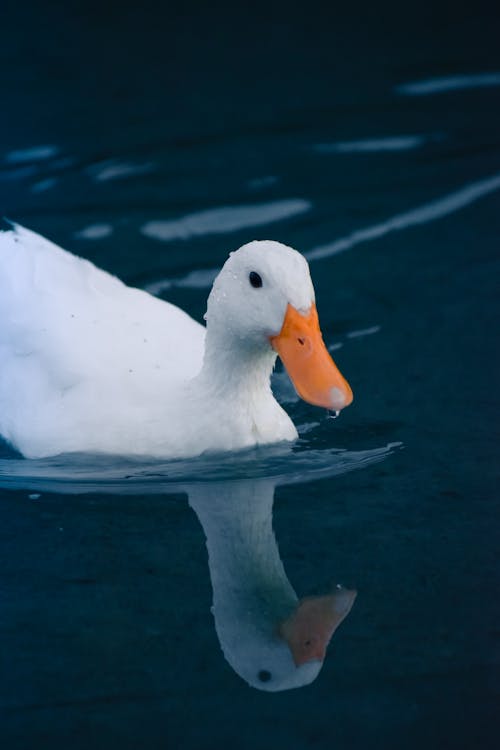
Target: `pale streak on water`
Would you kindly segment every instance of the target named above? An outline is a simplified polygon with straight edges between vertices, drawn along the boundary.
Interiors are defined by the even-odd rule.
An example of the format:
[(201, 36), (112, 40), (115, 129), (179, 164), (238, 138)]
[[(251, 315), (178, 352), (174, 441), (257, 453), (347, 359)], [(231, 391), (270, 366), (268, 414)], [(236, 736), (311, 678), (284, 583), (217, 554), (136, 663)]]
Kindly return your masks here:
[(459, 90), (489, 87), (500, 86), (500, 72), (488, 72), (479, 74), (466, 74), (434, 78), (398, 85), (395, 89), (397, 93), (410, 96), (419, 96), (436, 94)]
[(74, 233), (74, 236), (79, 239), (94, 240), (98, 240), (103, 239), (109, 236), (113, 233), (113, 229), (112, 225), (105, 223), (97, 223), (88, 226)]
[(355, 231), (347, 236), (304, 253), (305, 257), (310, 261), (323, 259), (350, 249), (359, 244), (377, 239), (390, 233), (437, 220), (462, 209), (483, 197), (500, 189), (500, 173), (488, 178), (466, 185), (458, 190), (443, 197), (419, 207), (397, 215), (385, 221), (367, 228)]
[(234, 206), (225, 206), (186, 215), (178, 219), (149, 221), (141, 227), (141, 232), (147, 236), (165, 242), (212, 234), (220, 234), (279, 221), (308, 212), (311, 208), (311, 203), (303, 199), (285, 199), (272, 202)]
[(59, 154), (59, 147), (55, 145), (47, 145), (41, 145), (29, 147), (22, 149), (18, 149), (8, 152), (5, 156), (5, 162), (9, 164), (20, 164), (37, 161), (42, 161), (50, 159)]
[(322, 143), (313, 145), (313, 151), (322, 154), (341, 153), (339, 154), (354, 153), (366, 153), (395, 152), (413, 150), (422, 146), (432, 138), (430, 136), (418, 135), (400, 135), (389, 137), (364, 139), (352, 141), (342, 141), (331, 143)]
[(51, 189), (57, 184), (58, 178), (54, 177), (50, 177), (36, 182), (32, 185), (30, 189), (32, 193), (41, 193)]
[[(378, 239), (393, 232), (400, 231), (437, 220), (462, 209), (482, 198), (500, 189), (500, 172), (490, 177), (470, 183), (459, 189), (442, 197), (418, 207), (397, 215), (370, 227), (354, 231), (349, 235), (313, 249), (304, 253), (309, 262), (323, 259), (348, 250), (360, 244)], [(163, 291), (172, 287), (179, 287), (206, 288), (211, 285), (219, 269), (201, 269), (197, 271), (192, 271), (182, 277), (177, 278), (168, 278), (154, 282), (145, 287), (151, 294), (159, 294)]]
[(181, 278), (175, 279), (165, 279), (153, 282), (144, 287), (145, 290), (154, 295), (158, 295), (167, 290), (173, 287), (204, 289), (211, 286), (220, 269), (218, 268), (210, 269), (198, 269), (190, 272)]
[(139, 175), (148, 174), (156, 170), (155, 165), (151, 162), (136, 164), (112, 160), (108, 160), (91, 166), (87, 170), (88, 174), (97, 182), (105, 182), (113, 180), (122, 179)]
[(359, 338), (367, 336), (372, 335), (379, 332), (381, 327), (379, 325), (375, 325), (370, 327), (362, 329), (356, 330), (351, 331), (346, 334), (346, 337), (350, 339)]

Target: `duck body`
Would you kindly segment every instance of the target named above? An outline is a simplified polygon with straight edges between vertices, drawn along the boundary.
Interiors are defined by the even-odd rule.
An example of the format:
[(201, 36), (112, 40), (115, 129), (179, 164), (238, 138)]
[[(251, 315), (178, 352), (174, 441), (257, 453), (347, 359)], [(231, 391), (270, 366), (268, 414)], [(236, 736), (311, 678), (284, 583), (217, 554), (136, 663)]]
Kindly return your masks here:
[(273, 242), (249, 243), (231, 256), (214, 284), (208, 303), (207, 329), (175, 306), (127, 285), (94, 265), (67, 252), (33, 232), (16, 225), (0, 235), (0, 434), (27, 458), (38, 458), (69, 452), (87, 452), (176, 458), (197, 455), (210, 450), (235, 450), (257, 444), (296, 439), (297, 433), (291, 420), (275, 400), (270, 389), (270, 375), (277, 355), (268, 338), (280, 333), (290, 293), (273, 293), (265, 305), (248, 283), (249, 268), (257, 264), (270, 285), (280, 260), (285, 259), (292, 287), (300, 275), (304, 276), (293, 295), (295, 307), (310, 308), (314, 297), (305, 259), (297, 252)]

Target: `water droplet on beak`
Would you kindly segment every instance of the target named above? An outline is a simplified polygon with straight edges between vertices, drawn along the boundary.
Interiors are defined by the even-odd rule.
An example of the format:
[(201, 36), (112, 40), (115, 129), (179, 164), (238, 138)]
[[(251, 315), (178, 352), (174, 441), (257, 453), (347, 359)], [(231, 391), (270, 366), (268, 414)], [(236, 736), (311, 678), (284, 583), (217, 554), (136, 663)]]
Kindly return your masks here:
[(340, 413), (340, 410), (335, 410), (331, 411), (327, 410), (327, 418), (331, 419), (335, 419), (339, 417)]

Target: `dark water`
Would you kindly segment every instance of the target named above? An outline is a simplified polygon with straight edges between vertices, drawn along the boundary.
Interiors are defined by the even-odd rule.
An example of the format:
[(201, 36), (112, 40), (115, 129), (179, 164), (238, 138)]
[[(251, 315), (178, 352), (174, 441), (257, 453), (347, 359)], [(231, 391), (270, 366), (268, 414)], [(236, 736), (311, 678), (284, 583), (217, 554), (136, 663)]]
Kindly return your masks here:
[[(360, 5), (353, 9), (308, 5), (255, 6), (248, 13), (236, 4), (209, 4), (174, 10), (165, 4), (3, 4), (1, 18), (0, 191), (2, 212), (138, 286), (148, 287), (201, 318), (211, 278), (230, 250), (253, 238), (274, 238), (309, 254), (324, 336), (355, 392), (355, 403), (336, 421), (291, 397), (283, 375), (275, 383), (302, 436), (295, 448), (272, 448), (219, 459), (143, 464), (81, 456), (28, 463), (3, 446), (0, 464), (0, 688), (3, 748), (388, 748), (492, 748), (498, 746), (499, 648), (498, 482), (495, 468), (498, 415), (497, 295), (500, 175), (500, 72), (497, 14), (477, 3), (468, 13), (443, 5), (424, 8)], [(322, 671), (309, 686), (270, 693), (252, 685), (247, 672), (261, 657), (245, 646), (249, 627), (249, 582), (260, 560), (283, 568), (282, 586), (291, 585), (298, 597), (327, 593), (338, 582), (359, 592), (352, 610), (333, 637)], [(237, 644), (232, 666), (226, 658), (231, 637)], [(237, 534), (242, 554), (230, 549)]]

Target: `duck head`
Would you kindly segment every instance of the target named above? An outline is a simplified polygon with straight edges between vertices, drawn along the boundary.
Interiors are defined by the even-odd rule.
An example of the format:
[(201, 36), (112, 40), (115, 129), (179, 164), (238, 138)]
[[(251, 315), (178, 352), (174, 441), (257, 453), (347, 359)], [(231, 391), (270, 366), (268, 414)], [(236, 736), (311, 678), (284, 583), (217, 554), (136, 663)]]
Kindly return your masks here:
[(274, 634), (261, 632), (255, 625), (250, 638), (243, 628), (240, 632), (241, 637), (231, 651), (226, 651), (226, 657), (249, 685), (263, 691), (274, 692), (303, 687), (313, 682), (319, 674), (325, 661), (328, 646), (337, 628), (350, 612), (357, 595), (357, 591), (337, 587), (333, 592), (325, 595), (305, 597), (296, 603), (291, 614), (276, 627)]
[(301, 254), (289, 247), (274, 241), (252, 241), (231, 254), (215, 281), (207, 304), (207, 343), (209, 334), (217, 333), (217, 345), (220, 350), (223, 339), (229, 349), (236, 338), (238, 348), (254, 353), (269, 353), (274, 356), (279, 355), (299, 396), (311, 404), (338, 411), (350, 404), (353, 398), (351, 389), (328, 353), (320, 330), (314, 292), (307, 261)]

